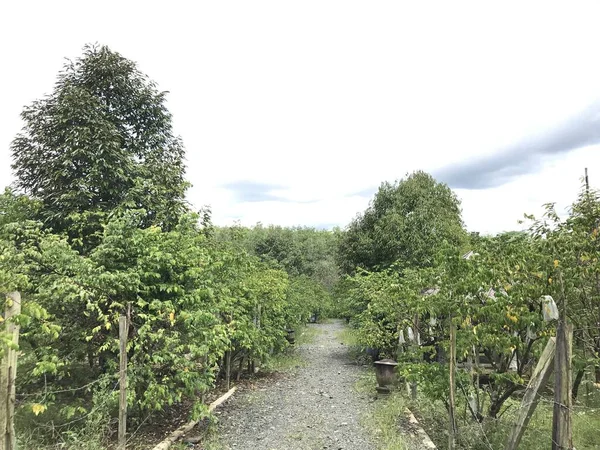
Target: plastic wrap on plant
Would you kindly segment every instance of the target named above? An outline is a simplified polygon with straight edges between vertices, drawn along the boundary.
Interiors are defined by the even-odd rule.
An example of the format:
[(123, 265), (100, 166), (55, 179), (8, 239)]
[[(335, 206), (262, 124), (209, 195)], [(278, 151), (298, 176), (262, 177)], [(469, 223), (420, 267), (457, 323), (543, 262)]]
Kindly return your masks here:
[(399, 332), (399, 338), (398, 340), (399, 344), (403, 344), (407, 341), (405, 341), (404, 332), (405, 331), (401, 330)]
[(548, 295), (544, 295), (542, 298), (542, 303), (543, 319), (547, 322), (554, 320), (558, 320), (559, 316), (558, 308), (552, 296)]
[(537, 338), (537, 334), (531, 329), (531, 326), (528, 326), (527, 331), (527, 337), (530, 341), (535, 339)]
[(412, 342), (416, 341), (415, 340), (415, 338), (413, 330), (411, 327), (408, 327), (407, 330), (408, 340)]
[(514, 351), (509, 365), (509, 369), (514, 371), (518, 370), (518, 364), (516, 354)]

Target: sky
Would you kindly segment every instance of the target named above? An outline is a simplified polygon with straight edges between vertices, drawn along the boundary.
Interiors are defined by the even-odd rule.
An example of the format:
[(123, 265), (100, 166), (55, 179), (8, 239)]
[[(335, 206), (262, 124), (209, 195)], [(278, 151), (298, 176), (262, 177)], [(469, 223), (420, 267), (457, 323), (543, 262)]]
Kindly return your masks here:
[(0, 54), (2, 58), (0, 117), (0, 187), (12, 183), (10, 143), (22, 126), (19, 116), (23, 106), (49, 93), (66, 58), (77, 58), (86, 43), (102, 43), (132, 60), (168, 94), (167, 106), (172, 113), (175, 132), (182, 137), (187, 150), (187, 176), (193, 185), (187, 196), (194, 209), (210, 204), (215, 224), (268, 224), (343, 227), (366, 208), (380, 183), (400, 179), (414, 170), (425, 170), (450, 186), (461, 200), (466, 229), (488, 234), (517, 229), (524, 213), (540, 214), (543, 203), (554, 202), (563, 214), (578, 192), (585, 167), (589, 170), (591, 187), (600, 187), (600, 59), (598, 55), (600, 2), (544, 2), (378, 1), (259, 1), (196, 2), (110, 1), (25, 1), (0, 3)]

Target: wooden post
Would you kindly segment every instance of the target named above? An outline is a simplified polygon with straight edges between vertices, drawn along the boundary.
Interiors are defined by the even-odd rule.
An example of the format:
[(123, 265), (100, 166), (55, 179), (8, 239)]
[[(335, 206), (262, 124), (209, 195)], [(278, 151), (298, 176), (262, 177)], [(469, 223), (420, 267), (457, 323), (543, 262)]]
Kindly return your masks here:
[[(15, 383), (17, 367), (17, 358), (18, 350), (14, 349), (9, 346), (4, 346), (4, 356), (0, 370), (0, 450), (16, 450), (16, 439), (14, 425), (14, 412), (16, 393), (16, 388)], [(18, 346), (20, 326), (10, 319), (12, 319), (21, 313), (21, 297), (19, 292), (11, 292), (6, 294), (6, 302), (4, 319), (6, 322), (6, 331), (11, 337), (11, 341), (14, 346)]]
[(449, 403), (449, 430), (448, 449), (453, 450), (455, 446), (456, 420), (455, 422), (455, 391), (456, 385), (455, 381), (456, 359), (456, 329), (451, 316), (450, 319), (450, 352), (449, 375), (450, 382)]
[[(414, 337), (414, 341), (413, 346), (416, 353), (420, 348), (421, 343), (420, 338), (419, 325), (420, 327), (419, 319), (419, 315), (415, 313), (413, 323)], [(418, 386), (416, 381), (412, 381), (410, 387), (410, 393), (411, 399), (414, 403), (417, 400)], [(413, 356), (414, 359), (414, 353)]]
[(120, 387), (119, 408), (118, 441), (118, 450), (124, 450), (126, 447), (126, 433), (127, 411), (127, 341), (129, 324), (127, 316), (121, 316), (119, 319), (119, 332), (120, 354), (120, 364), (119, 383)]
[(573, 328), (572, 324), (566, 322), (566, 318), (559, 321), (557, 328), (555, 364), (555, 391), (553, 416), (552, 445), (552, 450), (569, 450), (573, 448), (572, 437), (572, 430), (571, 411), (572, 407), (571, 386), (571, 370), (572, 348)]
[(538, 391), (546, 386), (554, 367), (554, 359), (556, 348), (556, 338), (551, 337), (548, 342), (536, 366), (529, 382), (523, 398), (521, 404), (519, 415), (514, 424), (510, 435), (504, 450), (517, 450), (525, 430), (536, 408), (540, 398)]
[(230, 389), (231, 373), (231, 364), (232, 352), (233, 351), (229, 350), (226, 353), (225, 357), (226, 383), (226, 389), (228, 390)]

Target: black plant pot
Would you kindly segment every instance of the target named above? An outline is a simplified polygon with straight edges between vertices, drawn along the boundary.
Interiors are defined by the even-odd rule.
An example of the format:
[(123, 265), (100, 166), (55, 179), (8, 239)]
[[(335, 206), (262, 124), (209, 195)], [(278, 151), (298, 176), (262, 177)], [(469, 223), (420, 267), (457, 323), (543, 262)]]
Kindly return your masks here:
[(291, 345), (295, 344), (295, 330), (291, 329), (287, 329), (286, 332), (287, 332), (286, 339)]

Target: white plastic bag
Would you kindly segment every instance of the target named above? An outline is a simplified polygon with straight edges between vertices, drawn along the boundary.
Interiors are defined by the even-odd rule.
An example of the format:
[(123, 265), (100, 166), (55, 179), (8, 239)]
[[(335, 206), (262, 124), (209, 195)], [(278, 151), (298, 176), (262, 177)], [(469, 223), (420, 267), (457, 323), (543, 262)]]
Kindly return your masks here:
[(399, 344), (404, 344), (406, 342), (404, 336), (404, 332), (405, 331), (401, 330), (399, 332), (399, 338), (398, 340)]
[(517, 359), (516, 354), (516, 352), (513, 352), (511, 360), (509, 364), (509, 369), (515, 371), (518, 369)]
[(411, 327), (408, 327), (407, 329), (408, 339), (409, 341), (414, 342), (415, 338), (414, 333)]
[(543, 319), (547, 322), (554, 320), (558, 320), (559, 316), (558, 308), (553, 298), (549, 295), (544, 295), (542, 298), (542, 305)]

